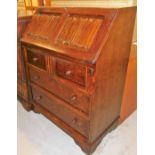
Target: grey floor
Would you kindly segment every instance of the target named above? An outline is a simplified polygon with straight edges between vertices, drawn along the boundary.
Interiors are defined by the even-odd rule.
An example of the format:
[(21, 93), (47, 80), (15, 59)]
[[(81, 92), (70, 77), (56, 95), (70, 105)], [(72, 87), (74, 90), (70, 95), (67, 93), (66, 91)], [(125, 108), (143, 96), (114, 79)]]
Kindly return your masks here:
[[(78, 146), (74, 143), (73, 139), (56, 126), (43, 116), (38, 114), (36, 114), (33, 112), (26, 112), (23, 108), (19, 102), (18, 103), (17, 105), (18, 109), (18, 124), (17, 128), (18, 142), (18, 155), (84, 155), (84, 154)], [(137, 132), (137, 115), (135, 111), (127, 120), (113, 131), (106, 136), (104, 138), (101, 143), (97, 148), (93, 155), (136, 155), (137, 149), (137, 145), (136, 147), (137, 142), (136, 135), (137, 135), (136, 130)]]

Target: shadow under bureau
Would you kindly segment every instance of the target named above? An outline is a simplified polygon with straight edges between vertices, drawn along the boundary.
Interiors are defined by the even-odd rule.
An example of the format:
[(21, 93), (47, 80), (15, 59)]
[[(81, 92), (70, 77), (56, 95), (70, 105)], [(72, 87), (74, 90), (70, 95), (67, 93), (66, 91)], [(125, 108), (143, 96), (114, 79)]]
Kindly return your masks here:
[(74, 138), (75, 142), (81, 147), (83, 151), (89, 154), (93, 152), (101, 140), (104, 135), (115, 127), (119, 118), (124, 87), (129, 57), (135, 19), (136, 10), (135, 6), (130, 8), (109, 9), (89, 8), (38, 8), (31, 21), (28, 25), (21, 39), (22, 51), (24, 58), (24, 63), (26, 67), (26, 74), (29, 96), (28, 107), (32, 107), (33, 110), (44, 115), (49, 119)]

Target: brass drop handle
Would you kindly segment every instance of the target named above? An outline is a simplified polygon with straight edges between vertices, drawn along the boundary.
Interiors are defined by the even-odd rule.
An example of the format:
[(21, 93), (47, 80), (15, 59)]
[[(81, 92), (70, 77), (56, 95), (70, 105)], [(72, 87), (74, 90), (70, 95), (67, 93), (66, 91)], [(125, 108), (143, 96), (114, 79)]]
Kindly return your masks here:
[(89, 68), (89, 74), (92, 76), (94, 73), (94, 68)]
[(69, 42), (67, 41), (63, 41), (63, 44), (68, 45), (69, 45)]
[(74, 118), (72, 121), (73, 124), (76, 124), (78, 122), (77, 118)]
[(72, 102), (77, 100), (77, 96), (75, 95), (73, 95), (70, 100), (72, 101)]
[(69, 70), (65, 72), (66, 77), (67, 76), (71, 75), (72, 71)]
[(37, 98), (37, 100), (41, 100), (42, 98), (42, 96), (40, 94)]
[(33, 62), (37, 62), (38, 60), (37, 56), (36, 58), (35, 56), (33, 59)]
[(48, 37), (44, 36), (38, 36), (38, 38), (44, 40), (48, 40)]
[(34, 76), (35, 81), (36, 80), (40, 79), (40, 77), (38, 76)]

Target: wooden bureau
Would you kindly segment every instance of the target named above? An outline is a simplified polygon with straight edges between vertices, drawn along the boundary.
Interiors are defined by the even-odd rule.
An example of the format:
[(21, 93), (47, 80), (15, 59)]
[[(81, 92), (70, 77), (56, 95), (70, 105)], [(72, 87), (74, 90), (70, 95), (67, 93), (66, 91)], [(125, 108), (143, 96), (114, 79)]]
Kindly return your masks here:
[(22, 47), (22, 51), (24, 58), (24, 63), (26, 67), (26, 75), (30, 102), (28, 104), (32, 107), (35, 112), (41, 113), (74, 138), (75, 142), (80, 145), (83, 151), (89, 154), (93, 152), (105, 134), (113, 129), (117, 124), (120, 115), (121, 105), (129, 57), (136, 12), (135, 6), (130, 8), (109, 9), (89, 8), (38, 8), (30, 23), (27, 27), (21, 40)]

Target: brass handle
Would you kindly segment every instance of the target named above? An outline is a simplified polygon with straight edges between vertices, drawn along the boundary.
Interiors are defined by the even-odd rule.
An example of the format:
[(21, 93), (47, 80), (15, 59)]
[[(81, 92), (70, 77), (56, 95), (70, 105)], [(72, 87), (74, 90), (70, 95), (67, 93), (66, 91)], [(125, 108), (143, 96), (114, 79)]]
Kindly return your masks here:
[(40, 79), (40, 77), (38, 76), (34, 76), (35, 81), (36, 80)]
[(94, 68), (89, 68), (89, 74), (92, 76), (94, 73)]
[(41, 94), (40, 96), (37, 97), (37, 100), (41, 100), (42, 98)]
[(39, 61), (38, 60), (38, 58), (34, 57), (33, 60), (35, 62)]
[(75, 95), (73, 95), (70, 100), (72, 101), (76, 101), (77, 100), (77, 96)]
[(44, 36), (38, 36), (39, 39), (44, 40), (48, 40), (48, 37)]
[(65, 72), (66, 77), (67, 76), (71, 75), (72, 71), (69, 70)]
[(61, 42), (66, 45), (69, 45), (69, 43), (70, 42), (66, 41)]
[(78, 122), (77, 118), (74, 118), (72, 121), (73, 124), (76, 124)]

